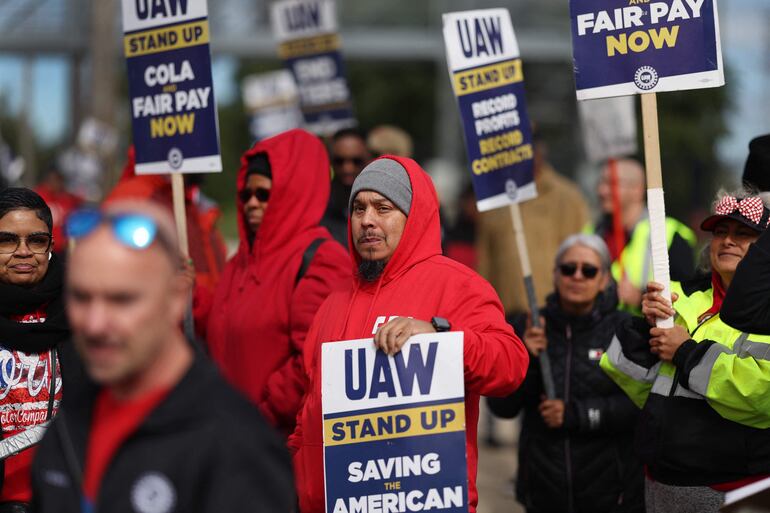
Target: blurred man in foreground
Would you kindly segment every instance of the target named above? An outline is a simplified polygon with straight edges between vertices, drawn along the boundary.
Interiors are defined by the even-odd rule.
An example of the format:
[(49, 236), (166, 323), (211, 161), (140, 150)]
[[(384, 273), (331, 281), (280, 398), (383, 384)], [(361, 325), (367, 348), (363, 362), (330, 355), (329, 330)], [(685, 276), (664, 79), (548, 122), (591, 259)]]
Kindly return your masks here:
[(68, 234), (77, 240), (67, 275), (67, 306), (75, 343), (89, 379), (78, 387), (70, 388), (62, 404), (62, 412), (42, 441), (33, 470), (34, 510), (40, 512), (152, 512), (289, 511), (292, 501), (290, 468), (278, 437), (264, 423), (255, 409), (225, 383), (211, 364), (194, 351), (180, 330), (190, 283), (179, 270), (180, 256), (171, 218), (162, 208), (147, 202), (116, 202), (103, 211), (89, 210), (76, 212), (68, 221)]

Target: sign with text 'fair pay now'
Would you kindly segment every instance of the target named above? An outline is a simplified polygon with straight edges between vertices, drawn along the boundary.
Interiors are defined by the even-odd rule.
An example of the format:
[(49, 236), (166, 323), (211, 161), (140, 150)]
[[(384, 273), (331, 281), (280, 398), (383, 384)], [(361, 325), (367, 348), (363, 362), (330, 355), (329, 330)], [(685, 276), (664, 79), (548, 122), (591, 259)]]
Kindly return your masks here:
[(127, 62), (130, 103), (137, 174), (220, 172), (222, 168), (219, 146), (217, 114), (213, 88), (206, 0), (122, 0), (122, 12), (124, 36), (124, 51)]
[(450, 77), (460, 110), (478, 210), (485, 211), (532, 199), (537, 196), (533, 175), (533, 160), (534, 154), (530, 123), (527, 113), (521, 60), (509, 13), (506, 9), (488, 9), (443, 14), (443, 31)]
[(395, 356), (389, 356), (376, 350), (372, 339), (328, 343), (322, 344), (322, 395), (326, 513), (346, 513), (366, 511), (401, 511), (406, 512), (430, 510), (458, 513), (468, 511), (463, 360), (463, 333), (422, 334), (412, 337)]
[(717, 87), (724, 85), (724, 80), (716, 0), (570, 0), (575, 78), (578, 100), (656, 92)]

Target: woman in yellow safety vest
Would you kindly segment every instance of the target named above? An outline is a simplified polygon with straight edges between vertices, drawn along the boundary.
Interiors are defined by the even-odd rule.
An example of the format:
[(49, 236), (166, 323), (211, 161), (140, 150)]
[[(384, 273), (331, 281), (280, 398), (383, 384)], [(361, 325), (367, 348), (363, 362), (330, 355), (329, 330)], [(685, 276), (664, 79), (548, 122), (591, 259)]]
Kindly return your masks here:
[[(635, 448), (646, 467), (646, 509), (648, 513), (706, 513), (719, 511), (725, 492), (770, 475), (770, 337), (741, 332), (720, 320), (720, 308), (737, 266), (751, 245), (770, 224), (770, 210), (759, 196), (743, 191), (737, 194), (720, 193), (714, 206), (714, 213), (702, 222), (701, 229), (713, 233), (708, 249), (709, 263), (706, 274), (689, 282), (671, 282), (673, 305), (661, 296), (662, 286), (651, 281), (641, 302), (644, 318), (638, 317), (622, 324), (600, 365), (642, 410)], [(674, 328), (654, 328), (655, 321), (674, 315)]]

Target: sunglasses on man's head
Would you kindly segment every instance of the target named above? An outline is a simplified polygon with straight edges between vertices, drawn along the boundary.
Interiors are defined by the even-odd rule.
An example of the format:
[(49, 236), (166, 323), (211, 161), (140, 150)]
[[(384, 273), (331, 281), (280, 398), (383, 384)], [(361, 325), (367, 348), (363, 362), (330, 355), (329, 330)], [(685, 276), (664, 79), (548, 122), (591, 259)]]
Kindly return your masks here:
[(137, 213), (106, 214), (98, 210), (92, 209), (84, 209), (73, 212), (66, 220), (65, 229), (68, 236), (74, 239), (82, 238), (88, 235), (103, 223), (108, 223), (116, 239), (123, 244), (134, 249), (145, 249), (152, 244), (158, 234), (158, 227), (156, 222), (152, 217)]
[(50, 233), (43, 232), (33, 233), (24, 237), (12, 232), (0, 232), (0, 254), (12, 254), (17, 251), (23, 239), (27, 247), (32, 254), (42, 254), (47, 253), (51, 246), (52, 238)]
[(242, 203), (248, 203), (253, 196), (256, 196), (257, 200), (263, 203), (269, 201), (270, 194), (271, 190), (266, 188), (259, 187), (254, 189), (245, 188), (239, 192), (239, 196)]
[(580, 266), (576, 263), (563, 263), (558, 266), (560, 273), (564, 276), (574, 276), (579, 267), (583, 276), (588, 279), (592, 279), (596, 277), (599, 271), (599, 268), (590, 264), (580, 264)]

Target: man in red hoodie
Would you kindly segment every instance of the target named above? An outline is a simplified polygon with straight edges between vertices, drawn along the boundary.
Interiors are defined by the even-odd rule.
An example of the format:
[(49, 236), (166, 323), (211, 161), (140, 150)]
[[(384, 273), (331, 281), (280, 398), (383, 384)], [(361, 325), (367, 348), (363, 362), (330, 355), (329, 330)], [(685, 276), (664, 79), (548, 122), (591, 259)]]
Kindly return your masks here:
[(412, 159), (387, 156), (370, 163), (357, 178), (352, 188), (349, 233), (350, 252), (355, 274), (354, 285), (347, 290), (332, 293), (319, 310), (305, 340), (305, 368), (310, 380), (310, 387), (297, 420), (297, 427), (289, 442), (293, 457), (301, 513), (322, 513), (325, 509), (324, 495), (320, 349), (321, 343), (373, 337), (376, 345), (388, 354), (396, 354), (410, 337), (417, 334), (451, 330), (464, 332), (464, 357), (466, 436), (470, 511), (474, 513), (478, 499), (475, 484), (478, 454), (476, 445), (479, 395), (505, 396), (517, 388), (525, 376), (528, 360), (526, 349), (505, 320), (500, 300), (490, 285), (473, 271), (441, 255), (438, 201), (431, 178)]
[(346, 252), (319, 223), (326, 207), (330, 188), (330, 169), (327, 155), (321, 140), (309, 133), (299, 129), (286, 132), (260, 142), (243, 154), (237, 178), (240, 245), (235, 256), (228, 262), (215, 292), (207, 330), (207, 339), (212, 357), (232, 384), (259, 406), (264, 416), (288, 435), (293, 431), (296, 417), (306, 386), (302, 360), (302, 349), (307, 331), (317, 309), (335, 287), (348, 287), (352, 278)]

